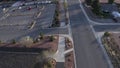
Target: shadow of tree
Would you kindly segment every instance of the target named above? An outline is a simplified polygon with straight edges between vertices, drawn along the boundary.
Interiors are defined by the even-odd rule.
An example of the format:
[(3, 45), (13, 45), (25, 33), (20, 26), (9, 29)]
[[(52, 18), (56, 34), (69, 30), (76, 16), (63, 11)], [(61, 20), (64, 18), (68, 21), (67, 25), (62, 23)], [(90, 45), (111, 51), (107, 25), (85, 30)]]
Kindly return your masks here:
[(34, 66), (34, 68), (45, 68), (43, 66), (45, 65), (41, 62), (37, 62)]

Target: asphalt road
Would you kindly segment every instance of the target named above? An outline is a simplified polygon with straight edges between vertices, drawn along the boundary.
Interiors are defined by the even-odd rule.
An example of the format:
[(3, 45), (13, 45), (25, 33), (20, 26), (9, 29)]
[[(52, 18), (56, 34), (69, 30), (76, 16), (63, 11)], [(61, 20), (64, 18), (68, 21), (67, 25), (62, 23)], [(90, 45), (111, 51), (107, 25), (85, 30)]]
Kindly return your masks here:
[[(109, 68), (109, 67), (105, 58), (102, 52), (102, 51), (99, 46), (98, 42), (97, 42), (95, 37), (91, 30), (90, 25), (84, 15), (80, 7), (79, 6), (80, 4), (78, 0), (68, 0), (68, 10), (69, 12), (72, 31), (73, 38), (75, 47), (75, 52), (76, 62), (77, 68)], [(42, 28), (40, 27), (43, 22), (39, 20), (37, 20), (37, 26), (34, 26), (36, 27), (30, 30), (25, 30), (23, 26), (14, 26), (0, 27), (0, 39), (10, 41), (12, 39), (17, 39), (17, 40), (21, 38), (22, 37), (26, 36), (30, 36), (34, 38), (35, 37), (41, 32), (45, 34), (68, 34), (68, 29), (66, 28), (52, 28), (48, 29), (46, 28)], [(105, 25), (107, 26), (99, 25), (95, 25), (94, 28), (96, 32), (105, 31), (110, 31), (114, 30), (118, 31), (120, 30), (119, 26), (114, 26), (110, 25), (112, 26)], [(52, 9), (50, 9), (51, 8), (50, 6), (44, 9), (47, 9), (41, 12), (45, 12), (41, 14), (41, 17), (47, 17), (47, 20), (48, 21), (49, 20), (49, 22), (52, 17), (52, 16), (54, 12), (52, 12), (55, 6), (51, 6), (53, 7)], [(48, 23), (47, 21), (46, 23), (48, 26), (47, 22)], [(49, 11), (50, 11), (50, 13), (48, 13)], [(46, 10), (50, 10), (48, 11)], [(12, 23), (14, 23), (13, 21)], [(48, 17), (51, 17), (49, 18)], [(15, 29), (16, 28), (18, 29)]]
[(81, 10), (81, 8), (79, 6), (80, 4), (78, 0), (73, 0), (75, 1), (68, 0), (68, 8), (70, 19), (71, 26), (73, 39), (74, 40), (75, 50), (76, 64), (77, 68), (109, 68), (109, 67), (106, 60), (100, 47), (99, 46), (98, 42), (97, 42), (95, 37), (85, 16)]
[(113, 31), (111, 32), (115, 31), (113, 32), (120, 31), (120, 25), (95, 25), (94, 28), (96, 32), (104, 32), (102, 31), (106, 32), (104, 31), (111, 31), (109, 32)]

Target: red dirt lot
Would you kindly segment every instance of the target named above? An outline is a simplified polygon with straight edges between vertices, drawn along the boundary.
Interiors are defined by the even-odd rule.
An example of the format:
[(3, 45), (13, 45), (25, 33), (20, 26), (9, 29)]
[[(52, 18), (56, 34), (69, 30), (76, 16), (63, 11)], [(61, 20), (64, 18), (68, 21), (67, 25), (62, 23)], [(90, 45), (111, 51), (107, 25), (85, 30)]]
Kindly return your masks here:
[(26, 47), (17, 42), (15, 44), (11, 43), (2, 43), (1, 42), (0, 47), (11, 47), (24, 48), (41, 48), (39, 49), (44, 48), (48, 49), (47, 48), (51, 51), (52, 50), (53, 51), (57, 51), (58, 45), (59, 36), (57, 35), (55, 35), (56, 39), (52, 41), (48, 40), (50, 39), (49, 36), (45, 36), (43, 40), (42, 38), (39, 42), (33, 43), (28, 47)]
[(74, 58), (73, 51), (65, 55), (65, 68), (74, 68)]

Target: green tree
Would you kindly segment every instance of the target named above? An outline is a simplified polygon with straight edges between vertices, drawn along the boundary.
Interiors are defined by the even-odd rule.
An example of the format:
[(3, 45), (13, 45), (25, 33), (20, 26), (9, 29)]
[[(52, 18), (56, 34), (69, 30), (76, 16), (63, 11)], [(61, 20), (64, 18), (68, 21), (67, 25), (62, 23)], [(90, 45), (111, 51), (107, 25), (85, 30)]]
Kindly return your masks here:
[(40, 35), (40, 39), (44, 39), (44, 34), (42, 33), (38, 34)]
[(91, 7), (92, 5), (92, 10), (96, 15), (100, 15), (101, 14), (100, 11), (100, 7), (99, 0), (95, 0), (93, 1)]
[(19, 41), (19, 42), (21, 45), (22, 46), (27, 47), (31, 47), (33, 44), (33, 38), (29, 36), (24, 36), (26, 37), (22, 37)]
[(113, 0), (108, 0), (108, 3), (111, 4), (115, 1)]
[(93, 0), (85, 0), (85, 1), (87, 5), (91, 5), (92, 1)]
[(1, 39), (0, 41), (0, 45), (2, 43)]
[(104, 37), (109, 37), (110, 35), (110, 33), (109, 32), (105, 32), (104, 35)]
[(50, 37), (50, 41), (54, 41), (54, 39), (55, 39), (53, 35), (51, 36)]
[(16, 40), (14, 38), (11, 43), (14, 44), (16, 44)]

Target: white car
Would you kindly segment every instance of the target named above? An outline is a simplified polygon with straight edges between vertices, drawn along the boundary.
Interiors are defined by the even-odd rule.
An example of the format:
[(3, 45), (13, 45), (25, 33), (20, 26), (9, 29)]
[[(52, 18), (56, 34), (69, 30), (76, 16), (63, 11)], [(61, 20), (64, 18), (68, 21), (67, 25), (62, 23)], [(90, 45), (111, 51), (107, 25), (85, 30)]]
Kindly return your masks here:
[(113, 17), (113, 20), (116, 22), (118, 22), (120, 18), (120, 13), (116, 11), (115, 11), (111, 13)]
[(22, 7), (17, 8), (20, 9), (22, 9)]

